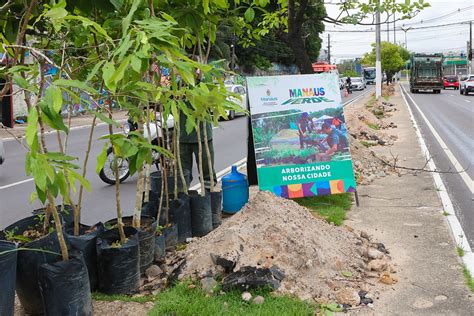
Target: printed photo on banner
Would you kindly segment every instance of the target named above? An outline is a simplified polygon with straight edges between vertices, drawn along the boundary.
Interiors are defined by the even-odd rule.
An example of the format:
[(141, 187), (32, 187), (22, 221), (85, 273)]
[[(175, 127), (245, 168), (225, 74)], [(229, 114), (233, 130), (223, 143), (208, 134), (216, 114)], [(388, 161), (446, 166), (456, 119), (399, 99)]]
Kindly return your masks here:
[(278, 76), (270, 77), (252, 77), (247, 79), (257, 170), (260, 189), (271, 191), (278, 195), (289, 198), (350, 192), (355, 191), (355, 185), (346, 127), (337, 76), (332, 74), (317, 74), (313, 75)]

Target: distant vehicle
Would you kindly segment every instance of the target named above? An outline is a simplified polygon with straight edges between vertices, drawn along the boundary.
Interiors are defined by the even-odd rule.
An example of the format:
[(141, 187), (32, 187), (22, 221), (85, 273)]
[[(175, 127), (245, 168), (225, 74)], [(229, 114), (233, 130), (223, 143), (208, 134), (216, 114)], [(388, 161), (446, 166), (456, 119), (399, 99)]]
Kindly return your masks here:
[[(245, 110), (247, 109), (247, 93), (245, 89), (246, 88), (241, 85), (236, 84), (233, 84), (229, 85), (225, 85), (227, 91), (240, 95), (240, 99), (235, 97), (230, 97), (230, 101), (236, 103)], [(232, 120), (234, 119), (236, 114), (234, 110), (227, 111), (228, 120)], [(244, 115), (246, 115), (242, 112), (238, 114)]]
[(354, 90), (363, 90), (366, 88), (366, 84), (363, 78), (361, 77), (352, 77), (351, 80), (351, 89)]
[(339, 78), (339, 86), (340, 90), (343, 90), (344, 89), (346, 85), (345, 84), (345, 80), (343, 78)]
[(443, 54), (413, 54), (411, 57), (410, 82), (410, 91), (415, 94), (421, 90), (431, 90), (435, 93), (439, 93), (444, 88), (442, 66), (443, 58)]
[(464, 94), (467, 95), (471, 92), (474, 92), (474, 74), (470, 74), (469, 76), (460, 82), (460, 94)]
[(449, 76), (445, 76), (443, 86), (444, 84), (444, 89), (451, 88), (455, 89), (453, 90), (458, 90), (459, 88), (459, 80), (457, 76), (453, 75)]
[(363, 76), (365, 80), (367, 85), (374, 84), (375, 84), (376, 78), (376, 68), (374, 67), (368, 67), (363, 69)]
[(326, 62), (315, 62), (317, 63), (313, 63), (312, 66), (314, 73), (330, 73), (335, 74), (339, 77), (339, 73), (337, 69), (336, 65), (333, 65)]

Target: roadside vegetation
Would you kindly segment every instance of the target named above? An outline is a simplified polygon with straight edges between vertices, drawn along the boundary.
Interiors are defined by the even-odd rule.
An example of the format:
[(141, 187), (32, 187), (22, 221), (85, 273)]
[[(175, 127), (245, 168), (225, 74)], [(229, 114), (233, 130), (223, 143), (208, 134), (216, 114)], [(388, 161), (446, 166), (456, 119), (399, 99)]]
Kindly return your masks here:
[(344, 220), (346, 216), (347, 211), (350, 210), (352, 203), (352, 198), (350, 193), (341, 194), (322, 196), (317, 196), (297, 199), (293, 200), (302, 206), (309, 208), (311, 211), (316, 213), (324, 218), (329, 222), (331, 222), (338, 226), (342, 225)]
[(463, 266), (463, 273), (465, 277), (466, 281), (466, 283), (471, 292), (473, 292), (474, 294), (474, 280), (468, 268), (464, 265)]

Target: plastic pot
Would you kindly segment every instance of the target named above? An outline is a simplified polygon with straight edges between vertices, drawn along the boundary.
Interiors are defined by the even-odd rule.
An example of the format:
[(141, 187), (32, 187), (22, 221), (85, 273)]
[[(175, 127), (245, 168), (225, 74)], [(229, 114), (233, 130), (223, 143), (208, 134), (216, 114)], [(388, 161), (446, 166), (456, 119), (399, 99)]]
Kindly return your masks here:
[[(36, 251), (20, 251), (17, 255), (17, 268), (16, 291), (19, 299), (24, 309), (26, 314), (42, 314), (44, 310), (38, 283), (38, 269), (43, 264), (56, 262), (60, 256), (60, 248), (57, 233), (54, 231), (45, 236), (30, 242), (24, 244), (21, 248), (42, 249), (48, 251), (57, 253), (57, 255), (49, 253)], [(37, 227), (42, 227), (38, 217), (34, 215), (18, 221), (4, 229), (4, 231), (10, 231), (14, 230), (15, 235), (21, 235), (28, 230)], [(66, 237), (66, 244), (68, 242)]]
[(13, 251), (1, 254), (3, 252), (17, 249), (16, 248), (16, 244), (12, 242), (0, 240), (0, 287), (1, 291), (0, 300), (0, 315), (13, 316), (14, 311), (15, 291), (16, 276), (17, 260), (17, 251)]
[(221, 225), (222, 221), (222, 192), (220, 191), (218, 192), (210, 192), (211, 198), (212, 219), (212, 223), (213, 229), (214, 229)]
[(170, 200), (170, 217), (171, 221), (177, 225), (178, 231), (178, 243), (186, 242), (186, 239), (192, 237), (191, 211), (190, 206), (190, 201), (189, 196), (183, 193), (180, 193), (177, 200)]
[(82, 252), (85, 263), (87, 267), (90, 285), (92, 291), (96, 290), (98, 286), (97, 265), (97, 254), (96, 249), (97, 237), (104, 229), (102, 222), (97, 224), (92, 226), (82, 225), (81, 223), (79, 234), (78, 236), (74, 236), (73, 228), (71, 227), (67, 228), (66, 231), (67, 238), (69, 241), (72, 249)]
[[(162, 188), (162, 175), (161, 171), (156, 171), (150, 174), (150, 176), (151, 190), (156, 193), (160, 195)], [(171, 172), (167, 175), (168, 193), (170, 195), (173, 193), (174, 189), (175, 179)], [(177, 180), (178, 182), (178, 190), (179, 192), (183, 192), (183, 185), (182, 183), (181, 178), (178, 174)], [(190, 183), (190, 176), (189, 172), (184, 172), (184, 176), (186, 183)]]
[(116, 247), (112, 244), (120, 240), (118, 229), (105, 230), (98, 235), (97, 242), (97, 254), (99, 285), (99, 291), (108, 294), (127, 294), (138, 288), (140, 276), (139, 243), (138, 238), (138, 231), (132, 227), (124, 227), (125, 234), (128, 239), (127, 242), (119, 247)]
[(87, 267), (81, 252), (71, 252), (70, 257), (68, 261), (59, 261), (52, 263), (46, 263), (41, 265), (38, 272), (39, 278), (39, 285), (43, 301), (44, 309), (46, 315), (77, 315), (86, 316), (93, 315), (91, 292)]
[(166, 248), (173, 247), (177, 245), (178, 241), (178, 227), (175, 223), (170, 223), (169, 225), (162, 230), (165, 238), (165, 242)]
[(159, 262), (164, 261), (166, 254), (166, 246), (165, 237), (163, 233), (159, 234), (161, 235), (155, 235), (155, 256), (154, 260)]
[(207, 193), (205, 196), (202, 196), (196, 191), (189, 190), (189, 194), (190, 198), (191, 214), (192, 232), (193, 237), (200, 237), (205, 235), (212, 231), (212, 220), (211, 199), (211, 195)]
[[(147, 268), (153, 263), (154, 255), (154, 237), (157, 225), (157, 221), (153, 217), (145, 216), (141, 216), (141, 221), (142, 227), (147, 227), (146, 230), (142, 228), (138, 230), (139, 249), (140, 255), (140, 272), (144, 273)], [(122, 220), (125, 226), (132, 226), (133, 220), (133, 216), (122, 217)], [(112, 219), (114, 220), (107, 221), (105, 225), (114, 225), (117, 223), (117, 219)]]

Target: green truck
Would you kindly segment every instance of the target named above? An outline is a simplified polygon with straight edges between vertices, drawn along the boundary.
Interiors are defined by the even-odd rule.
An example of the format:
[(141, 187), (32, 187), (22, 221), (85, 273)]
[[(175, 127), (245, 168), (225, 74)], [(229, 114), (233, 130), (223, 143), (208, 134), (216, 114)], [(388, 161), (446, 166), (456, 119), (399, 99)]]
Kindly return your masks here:
[(442, 65), (443, 61), (443, 54), (413, 54), (410, 61), (411, 65), (410, 74), (410, 91), (415, 94), (421, 90), (431, 90), (435, 93), (439, 93), (443, 88), (443, 69)]

